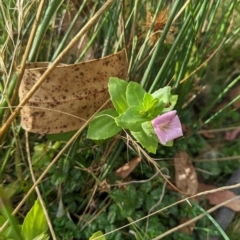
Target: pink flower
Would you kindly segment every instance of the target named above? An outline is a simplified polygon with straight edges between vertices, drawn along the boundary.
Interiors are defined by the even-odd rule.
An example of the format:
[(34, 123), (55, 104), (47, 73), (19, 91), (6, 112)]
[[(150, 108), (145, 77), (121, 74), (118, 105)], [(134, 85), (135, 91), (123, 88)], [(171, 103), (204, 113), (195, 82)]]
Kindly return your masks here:
[(170, 111), (159, 116), (152, 120), (152, 124), (161, 144), (165, 145), (168, 142), (183, 135), (181, 123), (178, 116), (175, 114), (177, 113), (176, 110), (172, 110), (174, 111)]

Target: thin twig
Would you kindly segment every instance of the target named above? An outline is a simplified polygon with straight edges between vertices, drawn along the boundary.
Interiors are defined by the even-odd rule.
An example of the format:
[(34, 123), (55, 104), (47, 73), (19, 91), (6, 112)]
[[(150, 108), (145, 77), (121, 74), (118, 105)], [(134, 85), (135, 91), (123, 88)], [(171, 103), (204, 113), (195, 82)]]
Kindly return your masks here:
[[(98, 213), (97, 210), (93, 213), (92, 214), (93, 218), (90, 220), (85, 222), (85, 223), (80, 230), (80, 231), (84, 231), (83, 230), (85, 227), (90, 225), (100, 214), (108, 208), (112, 201), (111, 202), (111, 198), (108, 202), (109, 203), (104, 204), (104, 206)], [(107, 198), (105, 199), (104, 199), (103, 203), (107, 200), (109, 199)], [(80, 218), (78, 222), (80, 222), (81, 218)], [(82, 216), (84, 216), (83, 213)]]
[[(53, 229), (53, 227), (44, 202), (39, 189), (37, 185), (36, 184), (35, 190), (37, 194), (38, 198), (42, 208), (47, 221), (50, 232), (53, 240), (57, 240), (55, 233)], [(31, 156), (30, 154), (29, 139), (29, 135), (27, 131), (25, 132), (26, 146), (27, 158), (29, 167), (30, 175), (31, 173), (32, 180), (35, 185), (36, 182), (36, 178), (35, 178), (32, 166)]]
[(224, 132), (233, 130), (238, 129), (240, 128), (240, 126), (235, 126), (237, 127), (231, 127), (216, 129), (202, 130), (200, 130), (197, 132), (198, 134), (207, 133), (223, 132)]
[(238, 160), (240, 159), (240, 155), (237, 156), (227, 157), (211, 158), (205, 159), (193, 159), (190, 161), (195, 162), (203, 162), (216, 161), (214, 162), (221, 161), (227, 161), (234, 160)]
[[(129, 134), (128, 137), (131, 141), (133, 145), (134, 147), (135, 145), (135, 148), (139, 153), (140, 156), (141, 154), (146, 157), (147, 160), (154, 166), (156, 170), (170, 186), (178, 192), (182, 194), (185, 194), (181, 191), (171, 183), (158, 167), (158, 164), (147, 154), (145, 150), (138, 145), (137, 144)], [(127, 135), (127, 132), (126, 133)]]
[(123, 186), (132, 184), (136, 184), (149, 182), (158, 175), (159, 175), (159, 172), (156, 172), (151, 178), (144, 180), (135, 181), (123, 182), (116, 184), (109, 185), (112, 187)]
[[(91, 195), (87, 205), (84, 210), (82, 214), (82, 218), (81, 216), (78, 222), (81, 221), (81, 217), (82, 219), (85, 215), (89, 207), (93, 200), (95, 194), (97, 190), (98, 184), (94, 184), (96, 185), (94, 187)], [(82, 229), (86, 226), (84, 225), (81, 229), (80, 231), (82, 231)]]

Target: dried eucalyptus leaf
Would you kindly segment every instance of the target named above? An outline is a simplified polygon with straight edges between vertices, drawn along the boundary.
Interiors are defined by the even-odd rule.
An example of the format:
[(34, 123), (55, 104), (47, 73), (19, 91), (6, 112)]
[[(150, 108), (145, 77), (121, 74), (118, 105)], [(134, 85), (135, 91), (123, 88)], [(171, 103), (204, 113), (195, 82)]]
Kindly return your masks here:
[[(62, 64), (56, 67), (52, 73), (47, 77), (45, 81), (30, 99), (21, 111), (21, 124), (24, 129), (28, 131), (40, 134), (49, 134), (65, 132), (79, 129), (89, 117), (94, 114), (99, 107), (109, 98), (108, 88), (108, 81), (110, 77), (116, 77), (126, 79), (128, 64), (125, 49), (119, 52), (100, 59), (92, 60), (76, 64), (66, 65)], [(21, 85), (19, 89), (19, 95), (21, 101), (27, 93), (47, 69), (48, 63), (27, 63)]]

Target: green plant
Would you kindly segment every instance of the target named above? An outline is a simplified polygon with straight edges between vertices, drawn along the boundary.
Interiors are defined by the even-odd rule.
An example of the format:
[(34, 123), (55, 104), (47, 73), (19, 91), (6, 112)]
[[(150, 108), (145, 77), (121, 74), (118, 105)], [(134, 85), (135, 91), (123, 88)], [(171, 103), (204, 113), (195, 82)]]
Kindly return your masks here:
[(132, 82), (128, 83), (126, 81), (115, 78), (110, 78), (108, 87), (110, 96), (115, 109), (111, 109), (105, 110), (97, 114), (90, 123), (88, 133), (88, 138), (97, 140), (110, 138), (118, 133), (123, 129), (129, 130), (136, 140), (147, 150), (152, 153), (156, 153), (159, 141), (164, 145), (170, 146), (173, 144), (172, 140), (183, 135), (182, 134), (181, 123), (175, 111), (171, 111), (176, 104), (177, 96), (170, 94), (170, 87), (166, 87), (158, 90), (151, 94), (148, 93), (137, 83)]
[(37, 199), (34, 204), (30, 210), (25, 217), (23, 222), (22, 225), (19, 225), (14, 217), (10, 215), (11, 213), (9, 206), (8, 207), (5, 203), (1, 208), (2, 217), (1, 215), (0, 217), (0, 221), (1, 225), (5, 224), (8, 218), (10, 224), (0, 235), (1, 239), (11, 240), (15, 239), (24, 240), (47, 240), (49, 239), (49, 235), (47, 233), (48, 229), (48, 225), (42, 208), (40, 203)]
[[(163, 211), (160, 210), (177, 202), (180, 198), (165, 186), (165, 180), (174, 182), (174, 168), (173, 159), (178, 150), (185, 150), (191, 158), (200, 178), (211, 184), (223, 185), (239, 163), (239, 143), (238, 138), (229, 143), (224, 137), (224, 132), (239, 125), (239, 110), (234, 106), (240, 96), (230, 99), (228, 94), (239, 85), (239, 25), (240, 13), (239, 0), (145, 1), (141, 0), (119, 1), (85, 1), (34, 1), (2, 0), (0, 4), (0, 24), (1, 28), (0, 47), (0, 63), (1, 67), (0, 84), (0, 119), (2, 127), (0, 131), (1, 147), (0, 157), (1, 161), (0, 170), (1, 187), (9, 198), (3, 200), (0, 235), (11, 234), (13, 239), (21, 239), (21, 230), (18, 223), (26, 218), (29, 206), (36, 198), (34, 191), (38, 186), (53, 225), (52, 239), (89, 239), (95, 232), (100, 238), (113, 239), (148, 239), (157, 238), (180, 224), (180, 216), (194, 216), (200, 212), (190, 206), (179, 207), (177, 204)], [(122, 82), (112, 77), (109, 82), (109, 92), (115, 109), (107, 110), (96, 114), (88, 130), (79, 129), (77, 133), (64, 133), (52, 136), (41, 136), (31, 133), (27, 139), (17, 116), (26, 99), (16, 109), (17, 97), (25, 63), (28, 61), (49, 62), (48, 73), (59, 63), (72, 64), (81, 61), (103, 57), (115, 52), (126, 47), (129, 65), (127, 81)], [(153, 119), (162, 114), (168, 102), (176, 103), (175, 94), (178, 98), (175, 108), (186, 130), (183, 138), (177, 140), (172, 148), (157, 143), (161, 141), (154, 130)], [(211, 227), (210, 217), (205, 215), (203, 221), (199, 221), (194, 234), (203, 239), (212, 234), (222, 234), (219, 228)], [(141, 162), (127, 178), (123, 180), (116, 176), (116, 170), (135, 156), (141, 156)], [(163, 239), (190, 239), (192, 236), (176, 231)], [(212, 131), (216, 134), (214, 138), (205, 137), (202, 131)], [(107, 7), (96, 17), (96, 13), (102, 6)], [(159, 91), (163, 94), (161, 99), (153, 94)], [(7, 218), (12, 222), (8, 225), (2, 226)], [(112, 83), (122, 85), (114, 90)], [(43, 82), (47, 72), (39, 80)], [(39, 89), (36, 85), (31, 94)], [(199, 202), (200, 207), (209, 208)], [(46, 235), (39, 233), (43, 240)], [(226, 100), (225, 105), (217, 105)], [(33, 175), (37, 180), (31, 182)], [(101, 230), (105, 236), (96, 232)], [(10, 216), (20, 212), (16, 217)], [(87, 134), (93, 140), (87, 139)], [(143, 148), (148, 149), (149, 155)], [(140, 134), (135, 133), (139, 129)]]

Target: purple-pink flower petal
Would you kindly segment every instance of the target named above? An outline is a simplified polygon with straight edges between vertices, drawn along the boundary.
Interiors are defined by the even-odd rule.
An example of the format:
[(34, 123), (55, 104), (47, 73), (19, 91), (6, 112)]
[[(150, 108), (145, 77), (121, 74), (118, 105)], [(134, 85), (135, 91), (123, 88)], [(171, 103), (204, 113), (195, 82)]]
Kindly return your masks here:
[(165, 133), (164, 132), (159, 129), (161, 128), (154, 128), (155, 131), (158, 137), (160, 142), (164, 145), (165, 145), (167, 141), (166, 141), (165, 137)]
[(178, 113), (174, 110), (163, 114), (152, 120), (152, 124), (156, 133), (158, 137), (160, 142), (164, 145), (168, 142), (183, 135), (182, 130), (181, 123), (178, 116), (175, 114)]
[(178, 111), (174, 110), (163, 114), (159, 116), (154, 119), (153, 119), (152, 123), (154, 127), (154, 125), (159, 125), (165, 123), (175, 117), (177, 112)]

